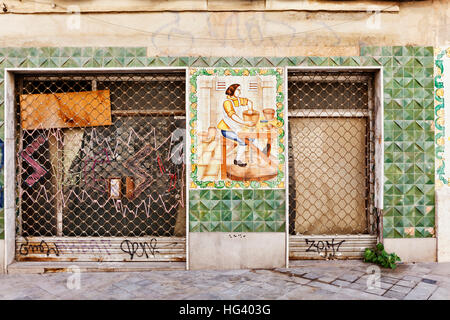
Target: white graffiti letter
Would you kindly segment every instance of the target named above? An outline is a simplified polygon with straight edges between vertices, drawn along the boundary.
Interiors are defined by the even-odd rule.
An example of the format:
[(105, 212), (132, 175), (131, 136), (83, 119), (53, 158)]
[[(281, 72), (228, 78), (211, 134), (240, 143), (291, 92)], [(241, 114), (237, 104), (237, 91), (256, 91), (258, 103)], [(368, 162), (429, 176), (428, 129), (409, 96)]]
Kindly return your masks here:
[(367, 11), (370, 15), (368, 19), (366, 21), (366, 26), (370, 29), (380, 29), (381, 25), (381, 13), (379, 9), (377, 9), (369, 7), (369, 9), (367, 9)]
[(80, 14), (81, 10), (79, 6), (75, 5), (71, 5), (67, 7), (67, 13), (71, 15), (68, 17), (66, 25), (69, 30), (79, 30), (81, 27), (81, 16)]
[[(171, 139), (171, 149), (170, 158), (172, 162), (176, 165), (178, 165), (184, 163), (185, 147), (185, 142), (186, 130), (179, 128), (176, 129), (176, 130), (172, 132)], [(181, 142), (177, 143), (172, 149), (173, 144), (179, 141), (180, 139), (181, 137)]]
[(372, 265), (367, 268), (366, 271), (369, 275), (366, 282), (368, 290), (369, 289), (381, 288), (380, 276), (381, 274), (380, 269), (378, 266)]
[(68, 267), (68, 271), (73, 273), (68, 277), (66, 285), (69, 290), (79, 290), (81, 287), (81, 271), (79, 267), (75, 265), (72, 265)]

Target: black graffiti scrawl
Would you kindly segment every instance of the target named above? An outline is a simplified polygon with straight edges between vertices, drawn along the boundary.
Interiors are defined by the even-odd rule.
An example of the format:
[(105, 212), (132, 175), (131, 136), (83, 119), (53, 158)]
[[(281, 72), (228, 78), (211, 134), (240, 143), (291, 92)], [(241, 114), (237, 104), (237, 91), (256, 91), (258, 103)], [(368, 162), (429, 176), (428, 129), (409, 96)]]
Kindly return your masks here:
[(146, 256), (144, 257), (149, 258), (149, 253), (154, 257), (156, 252), (157, 254), (158, 252), (156, 249), (157, 243), (157, 239), (153, 238), (148, 242), (134, 242), (129, 240), (125, 240), (121, 243), (120, 247), (122, 251), (130, 255), (130, 260), (133, 260), (134, 256), (141, 257)]
[(307, 248), (306, 252), (315, 252), (319, 254), (320, 255), (324, 255), (325, 259), (326, 258), (336, 257), (336, 255), (339, 251), (340, 247), (345, 241), (346, 240), (342, 240), (336, 243), (334, 237), (331, 241), (331, 242), (327, 240), (326, 241), (318, 240), (320, 241), (314, 240), (305, 239), (306, 244), (309, 245), (308, 250)]

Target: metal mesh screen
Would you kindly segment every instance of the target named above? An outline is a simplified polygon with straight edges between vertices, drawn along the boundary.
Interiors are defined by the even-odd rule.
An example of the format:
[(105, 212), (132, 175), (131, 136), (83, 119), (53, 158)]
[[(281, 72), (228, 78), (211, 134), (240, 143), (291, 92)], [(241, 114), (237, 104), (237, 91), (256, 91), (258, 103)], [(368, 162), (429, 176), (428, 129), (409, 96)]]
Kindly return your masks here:
[(358, 234), (375, 232), (373, 210), (373, 176), (372, 172), (374, 147), (373, 140), (373, 105), (371, 97), (372, 87), (371, 74), (362, 72), (320, 72), (290, 72), (288, 76), (289, 128), (289, 196), (290, 234), (302, 235), (323, 234)]
[(140, 73), (114, 73), (108, 72), (79, 74), (56, 73), (41, 75), (24, 75), (16, 77), (17, 129), (17, 142), (18, 234), (22, 236), (112, 237), (137, 236), (185, 236), (185, 168), (184, 164), (185, 132), (185, 71), (161, 71)]

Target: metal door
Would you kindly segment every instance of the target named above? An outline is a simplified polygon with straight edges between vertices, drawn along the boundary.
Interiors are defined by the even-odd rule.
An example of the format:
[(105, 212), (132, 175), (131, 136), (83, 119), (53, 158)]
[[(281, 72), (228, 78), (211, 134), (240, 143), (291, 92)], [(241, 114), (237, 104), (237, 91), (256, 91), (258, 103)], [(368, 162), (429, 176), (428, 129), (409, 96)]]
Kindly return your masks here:
[(119, 72), (53, 73), (21, 75), (16, 78), (17, 132), (17, 215), (16, 260), (21, 261), (185, 261), (185, 240), (186, 232), (184, 142), (185, 130), (185, 69), (177, 70), (157, 70), (141, 72)]

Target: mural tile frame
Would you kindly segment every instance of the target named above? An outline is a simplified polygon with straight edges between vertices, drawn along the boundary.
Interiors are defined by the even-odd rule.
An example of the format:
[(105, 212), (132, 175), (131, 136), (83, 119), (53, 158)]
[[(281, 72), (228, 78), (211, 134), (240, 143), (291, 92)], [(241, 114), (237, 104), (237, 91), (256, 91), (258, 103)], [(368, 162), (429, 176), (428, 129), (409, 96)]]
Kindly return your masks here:
[[(285, 189), (285, 145), (284, 141), (286, 126), (286, 116), (285, 97), (284, 68), (207, 68), (190, 68), (189, 71), (190, 76), (188, 80), (191, 87), (189, 97), (189, 108), (190, 114), (188, 120), (189, 126), (190, 146), (189, 150), (190, 176), (191, 181), (188, 182), (191, 189), (200, 188), (215, 188), (219, 189), (226, 188), (232, 189), (241, 188), (249, 188), (253, 189), (264, 188), (276, 188)], [(278, 166), (278, 173), (276, 179), (265, 181), (226, 181), (222, 180), (212, 181), (199, 181), (197, 176), (198, 168), (195, 160), (197, 156), (196, 152), (198, 145), (196, 131), (198, 92), (197, 76), (255, 76), (275, 76), (277, 92), (276, 98), (276, 117), (278, 124), (278, 135), (277, 140), (279, 149), (278, 154), (279, 165)]]

